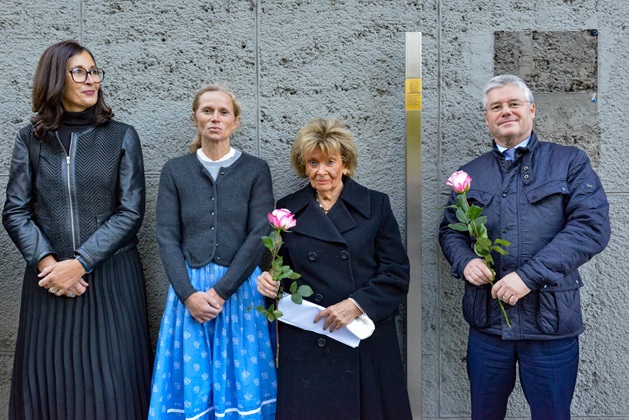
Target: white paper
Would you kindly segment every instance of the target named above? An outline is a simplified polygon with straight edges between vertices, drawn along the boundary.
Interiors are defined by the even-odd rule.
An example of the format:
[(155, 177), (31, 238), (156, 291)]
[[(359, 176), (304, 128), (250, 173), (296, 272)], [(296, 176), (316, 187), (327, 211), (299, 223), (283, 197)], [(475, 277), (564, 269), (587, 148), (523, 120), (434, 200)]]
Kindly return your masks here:
[(342, 343), (354, 348), (359, 347), (360, 339), (350, 332), (345, 327), (331, 333), (328, 329), (323, 331), (323, 326), (326, 318), (323, 318), (316, 323), (312, 322), (318, 313), (325, 308), (303, 299), (302, 304), (295, 304), (292, 300), (290, 295), (285, 295), (279, 302), (278, 308), (283, 314), (279, 321), (292, 325), (299, 328), (327, 336)]

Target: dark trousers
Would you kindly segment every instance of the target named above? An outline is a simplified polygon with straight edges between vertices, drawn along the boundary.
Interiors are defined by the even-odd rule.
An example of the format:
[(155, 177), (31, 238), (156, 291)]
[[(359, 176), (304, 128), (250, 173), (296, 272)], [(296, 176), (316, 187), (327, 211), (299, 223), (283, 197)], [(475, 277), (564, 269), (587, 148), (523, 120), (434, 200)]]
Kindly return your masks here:
[(531, 410), (532, 420), (559, 420), (570, 419), (570, 407), (577, 377), (579, 350), (578, 336), (554, 340), (524, 340), (512, 341), (502, 340), (500, 336), (488, 335), (470, 327), (467, 357), (467, 364), (471, 390), (472, 420), (503, 420), (506, 415), (508, 398), (514, 388), (516, 376), (516, 363), (519, 369), (520, 382)]

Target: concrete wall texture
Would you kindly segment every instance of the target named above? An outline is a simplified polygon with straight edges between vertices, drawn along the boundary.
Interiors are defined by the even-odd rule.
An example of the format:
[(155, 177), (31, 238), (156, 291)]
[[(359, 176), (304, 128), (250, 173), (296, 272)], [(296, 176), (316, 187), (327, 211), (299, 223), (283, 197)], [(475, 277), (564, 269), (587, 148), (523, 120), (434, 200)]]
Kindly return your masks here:
[[(41, 53), (49, 44), (72, 37), (89, 47), (108, 74), (102, 86), (119, 120), (135, 125), (143, 143), (148, 193), (146, 218), (141, 233), (141, 248), (147, 281), (152, 339), (155, 343), (168, 286), (154, 240), (155, 200), (160, 169), (166, 160), (184, 153), (195, 131), (189, 119), (192, 95), (203, 84), (216, 81), (233, 89), (243, 105), (242, 127), (232, 140), (237, 147), (268, 160), (273, 174), (275, 197), (279, 198), (303, 185), (288, 166), (288, 152), (297, 128), (316, 116), (335, 116), (346, 121), (356, 136), (360, 158), (357, 178), (361, 183), (390, 194), (395, 214), (405, 230), (404, 32), (423, 32), (422, 269), (422, 347), (408, 350), (422, 355), (423, 419), (468, 419), (470, 415), (465, 359), (467, 327), (459, 310), (463, 284), (452, 278), (437, 243), (437, 228), (448, 191), (444, 184), (450, 173), (491, 146), (480, 104), (483, 84), (499, 69), (510, 68), (530, 79), (538, 100), (538, 118), (546, 140), (571, 143), (588, 151), (607, 191), (611, 205), (612, 239), (608, 249), (581, 269), (587, 287), (581, 289), (587, 331), (581, 336), (580, 372), (572, 408), (574, 419), (629, 419), (629, 316), (625, 253), (629, 233), (629, 168), (621, 159), (628, 154), (629, 62), (629, 3), (605, 0), (506, 0), (500, 3), (484, 0), (389, 1), (385, 0), (226, 0), (222, 1), (126, 0), (3, 0), (0, 14), (0, 188), (4, 191), (15, 132), (29, 121), (32, 74)], [(5, 232), (1, 231), (0, 318), (0, 418), (5, 417), (19, 313), (23, 261)], [(530, 417), (522, 391), (516, 386), (507, 415), (513, 420)], [(574, 78), (590, 83), (580, 90), (559, 88)], [(564, 32), (570, 41), (557, 47)], [(511, 57), (495, 56), (496, 51), (513, 53)], [(586, 36), (597, 30), (595, 41)], [(597, 63), (582, 59), (590, 54)], [(417, 305), (420, 296), (408, 298)]]

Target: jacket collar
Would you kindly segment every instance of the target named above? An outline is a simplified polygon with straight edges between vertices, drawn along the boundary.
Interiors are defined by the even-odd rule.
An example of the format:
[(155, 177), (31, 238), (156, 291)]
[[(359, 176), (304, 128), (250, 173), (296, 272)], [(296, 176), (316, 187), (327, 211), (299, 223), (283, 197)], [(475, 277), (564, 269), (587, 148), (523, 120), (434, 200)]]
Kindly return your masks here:
[(341, 234), (357, 227), (357, 223), (352, 214), (352, 209), (364, 217), (368, 218), (370, 214), (370, 197), (368, 189), (355, 182), (351, 178), (343, 176), (343, 189), (338, 200), (327, 215), (320, 209), (315, 199), (315, 190), (309, 185), (288, 198), (286, 205), (297, 217), (297, 225), (292, 229), (296, 232), (323, 240), (346, 243)]
[[(519, 171), (522, 175), (522, 182), (526, 187), (534, 181), (534, 174), (533, 169), (534, 163), (533, 158), (535, 151), (539, 146), (540, 142), (535, 132), (532, 130), (530, 140), (526, 147), (520, 147), (516, 149), (514, 159), (514, 165), (506, 170), (510, 171), (521, 159), (521, 163)], [(498, 161), (502, 163), (504, 160), (504, 155), (497, 148), (495, 141), (492, 141), (494, 155)]]
[[(517, 160), (521, 156), (529, 154), (537, 148), (539, 141), (538, 137), (533, 130), (531, 133), (530, 139), (526, 147), (519, 147), (515, 150), (515, 154), (514, 159)], [(504, 155), (498, 148), (494, 140), (492, 140), (492, 148), (495, 156), (500, 159), (504, 159)]]

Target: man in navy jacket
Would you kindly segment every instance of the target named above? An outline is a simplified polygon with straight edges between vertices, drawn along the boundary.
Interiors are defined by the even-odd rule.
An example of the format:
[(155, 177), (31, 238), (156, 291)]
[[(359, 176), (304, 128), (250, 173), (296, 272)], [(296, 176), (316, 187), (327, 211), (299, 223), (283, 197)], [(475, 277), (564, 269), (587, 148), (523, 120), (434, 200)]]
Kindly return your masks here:
[[(492, 150), (461, 167), (472, 177), (471, 189), (467, 192), (468, 203), (482, 206), (490, 239), (500, 238), (509, 241), (508, 255), (494, 255), (495, 283), (491, 288), (492, 272), (474, 252), (469, 234), (448, 228), (449, 224), (458, 222), (453, 209), (446, 209), (439, 235), (442, 251), (452, 267), (452, 275), (464, 280), (463, 314), (470, 326), (467, 357), (468, 373), (471, 387), (472, 419), (505, 419), (508, 398), (514, 387), (518, 364), (521, 384), (530, 407), (533, 420), (570, 419), (570, 406), (576, 381), (579, 351), (578, 336), (584, 329), (581, 312), (579, 290), (583, 283), (577, 269), (606, 247), (610, 236), (609, 207), (604, 190), (585, 153), (579, 149), (540, 141), (532, 129), (536, 111), (532, 91), (516, 76), (504, 75), (493, 78), (485, 87), (483, 101), (486, 124), (493, 139)], [(497, 300), (503, 301), (511, 326), (506, 325)], [(457, 195), (453, 193), (448, 204), (454, 204)]]

